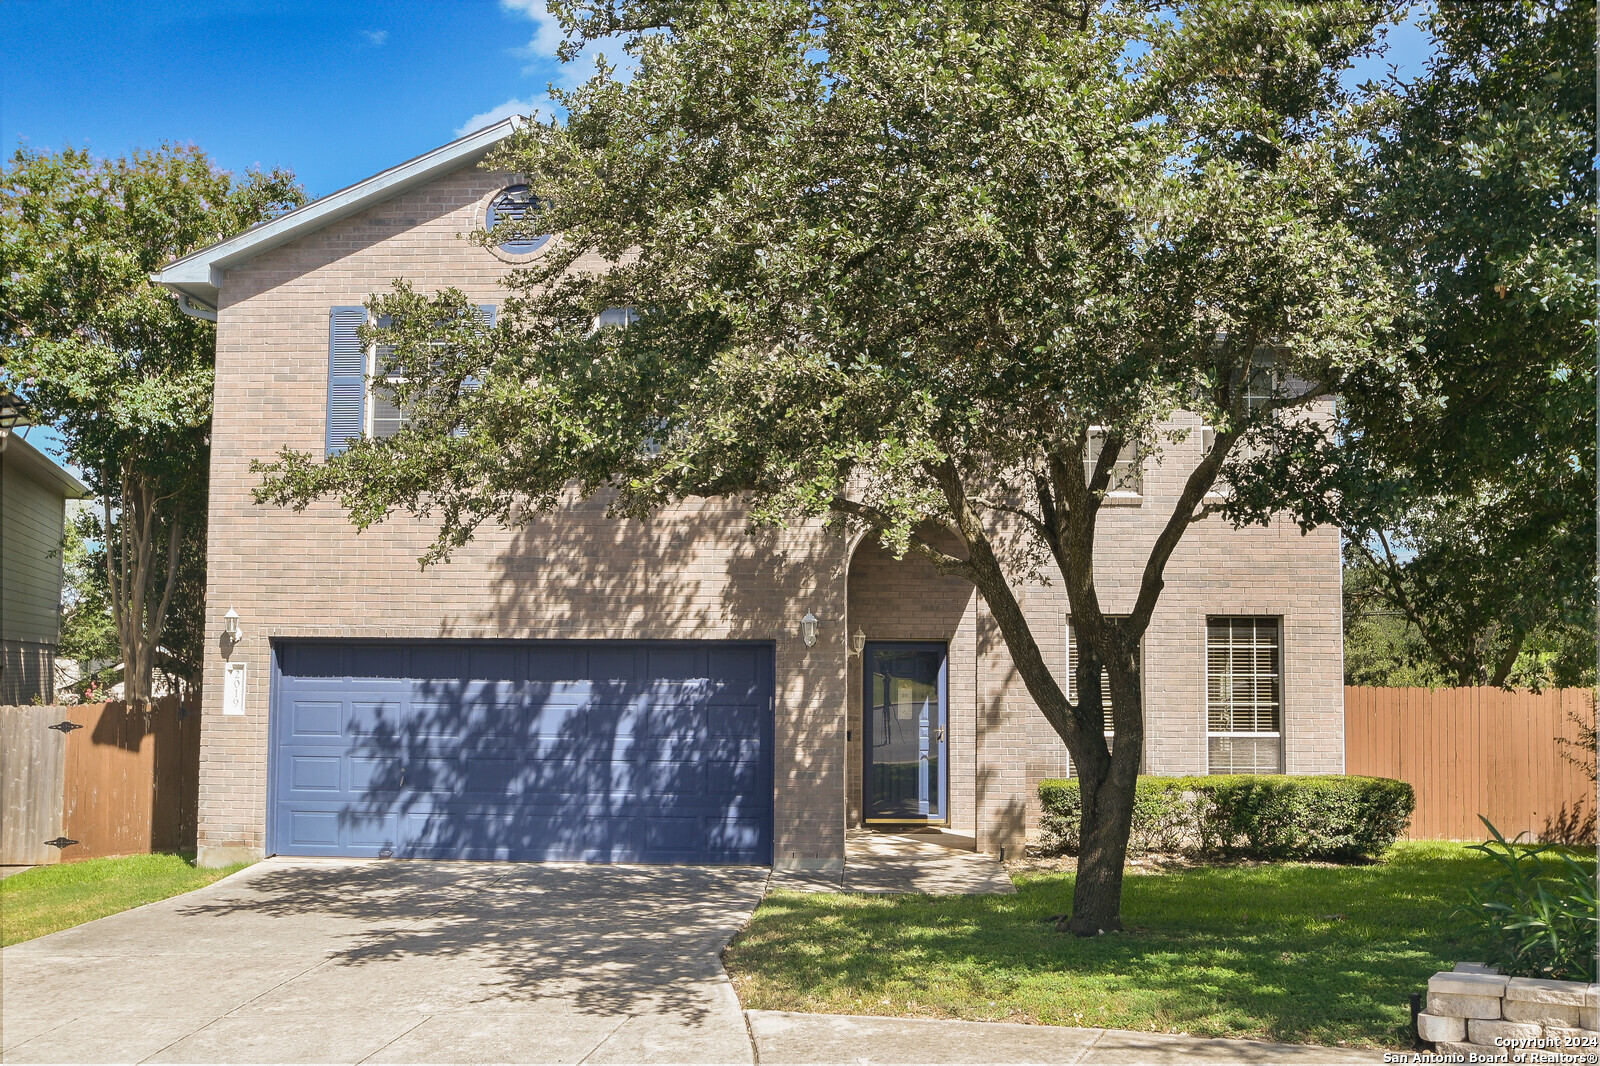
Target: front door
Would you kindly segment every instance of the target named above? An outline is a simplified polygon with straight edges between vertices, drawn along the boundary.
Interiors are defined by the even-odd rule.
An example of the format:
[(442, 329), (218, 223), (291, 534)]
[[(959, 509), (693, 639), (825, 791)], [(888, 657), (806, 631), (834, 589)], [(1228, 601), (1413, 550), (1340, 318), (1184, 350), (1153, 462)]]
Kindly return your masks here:
[(865, 820), (870, 823), (946, 822), (947, 818), (947, 647), (944, 643), (874, 642), (865, 646), (864, 737), (865, 762)]

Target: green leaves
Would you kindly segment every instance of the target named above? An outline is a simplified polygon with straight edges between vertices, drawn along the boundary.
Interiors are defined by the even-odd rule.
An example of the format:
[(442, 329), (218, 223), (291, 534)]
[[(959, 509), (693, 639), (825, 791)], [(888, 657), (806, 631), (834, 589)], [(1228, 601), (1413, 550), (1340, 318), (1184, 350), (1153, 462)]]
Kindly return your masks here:
[[(1595, 592), (1595, 348), (1594, 5), (1592, 0), (1520, 0), (1500, 4), (1440, 3), (1426, 23), (1439, 48), (1425, 76), (1381, 87), (1370, 106), (1383, 122), (1362, 220), (1398, 288), (1409, 293), (1402, 324), (1420, 339), (1381, 373), (1355, 373), (1344, 389), (1345, 463), (1351, 475), (1342, 497), (1346, 535), (1379, 575), (1387, 608), (1402, 613), (1424, 635), (1440, 667), (1458, 684), (1503, 682), (1522, 643), (1568, 630), (1593, 632)], [(1556, 671), (1574, 682), (1593, 675), (1593, 646)], [(1403, 548), (1392, 567), (1380, 547), (1379, 532)]]
[[(104, 596), (116, 629), (130, 700), (146, 695), (160, 647), (174, 653), (161, 667), (181, 676), (197, 676), (201, 654), (206, 500), (214, 358), (214, 327), (180, 312), (173, 294), (152, 284), (148, 276), (169, 261), (304, 202), (304, 195), (287, 172), (249, 173), (242, 182), (215, 168), (198, 148), (169, 146), (107, 161), (73, 148), (47, 154), (20, 148), (0, 178), (0, 389), (21, 395), (34, 419), (57, 428), (69, 459), (105, 504), (98, 529)], [(100, 619), (72, 617), (69, 629), (94, 634)]]
[(1502, 870), (1498, 875), (1466, 889), (1472, 906), (1465, 913), (1489, 953), (1486, 960), (1511, 975), (1593, 982), (1596, 978), (1596, 937), (1600, 930), (1600, 920), (1597, 916), (1595, 869), (1550, 845), (1528, 845), (1506, 840), (1489, 820), (1480, 816), (1490, 834), (1489, 841), (1469, 847), (1495, 861)]

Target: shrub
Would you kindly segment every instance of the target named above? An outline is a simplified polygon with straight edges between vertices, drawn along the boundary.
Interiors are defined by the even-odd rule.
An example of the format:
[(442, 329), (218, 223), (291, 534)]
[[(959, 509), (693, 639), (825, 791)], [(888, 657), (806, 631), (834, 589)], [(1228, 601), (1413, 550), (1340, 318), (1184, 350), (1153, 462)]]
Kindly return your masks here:
[[(1130, 843), (1131, 852), (1173, 852), (1183, 849), (1194, 834), (1193, 804), (1174, 783), (1188, 779), (1152, 777), (1141, 777), (1137, 780)], [(1038, 789), (1042, 804), (1040, 824), (1042, 845), (1047, 852), (1074, 854), (1078, 852), (1082, 810), (1078, 779), (1042, 781)]]
[(1600, 927), (1597, 917), (1595, 871), (1556, 850), (1554, 863), (1546, 859), (1554, 845), (1524, 845), (1507, 841), (1495, 826), (1480, 815), (1492, 838), (1470, 848), (1493, 859), (1502, 869), (1498, 875), (1466, 889), (1472, 905), (1467, 910), (1490, 962), (1509, 975), (1593, 982), (1597, 978), (1596, 935)]
[[(1214, 775), (1191, 777), (1142, 777), (1137, 781), (1129, 851), (1187, 851), (1203, 857), (1249, 857), (1273, 860), (1296, 859), (1350, 860), (1381, 855), (1405, 829), (1415, 805), (1411, 786), (1389, 779), (1344, 776)], [(1044, 781), (1040, 784), (1042, 845), (1049, 851), (1078, 852), (1082, 805), (1077, 779)]]

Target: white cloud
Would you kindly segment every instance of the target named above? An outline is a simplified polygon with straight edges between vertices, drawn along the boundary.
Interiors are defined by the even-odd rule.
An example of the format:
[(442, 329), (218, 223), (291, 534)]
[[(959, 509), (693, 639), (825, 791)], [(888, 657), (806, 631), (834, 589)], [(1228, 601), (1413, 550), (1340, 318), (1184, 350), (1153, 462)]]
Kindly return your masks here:
[[(527, 44), (514, 50), (514, 54), (535, 62), (523, 69), (525, 75), (547, 75), (564, 36), (558, 21), (548, 10), (548, 0), (501, 0), (502, 10), (524, 16), (535, 23), (535, 34)], [(613, 63), (626, 59), (622, 52), (620, 35), (588, 42), (571, 62), (560, 65), (551, 81), (558, 87), (573, 88), (588, 80), (595, 72), (595, 54), (605, 52)], [(627, 78), (627, 69), (619, 69), (618, 76)]]
[(508, 12), (522, 15), (536, 23), (535, 36), (519, 53), (531, 58), (553, 57), (564, 36), (557, 20), (549, 11), (546, 0), (501, 0), (501, 7)]
[(363, 30), (362, 34), (370, 44), (376, 47), (380, 47), (384, 45), (388, 39), (390, 33), (386, 30)]
[(548, 106), (531, 100), (512, 98), (495, 107), (471, 117), (455, 130), (456, 136), (462, 136), (513, 115), (533, 115), (541, 119), (548, 119), (551, 113)]
[[(513, 54), (533, 62), (522, 70), (525, 75), (541, 76), (558, 87), (571, 88), (578, 86), (595, 73), (595, 53), (606, 51), (611, 62), (627, 59), (622, 53), (620, 36), (588, 43), (571, 63), (561, 64), (556, 61), (556, 52), (564, 37), (558, 21), (548, 10), (547, 0), (500, 0), (502, 9), (511, 14), (525, 17), (534, 23), (534, 34), (527, 44), (513, 49)], [(467, 120), (455, 133), (460, 136), (512, 115), (533, 115), (545, 121), (556, 114), (549, 102), (529, 98), (512, 98)], [(617, 73), (617, 77), (627, 78), (631, 71), (624, 65)]]

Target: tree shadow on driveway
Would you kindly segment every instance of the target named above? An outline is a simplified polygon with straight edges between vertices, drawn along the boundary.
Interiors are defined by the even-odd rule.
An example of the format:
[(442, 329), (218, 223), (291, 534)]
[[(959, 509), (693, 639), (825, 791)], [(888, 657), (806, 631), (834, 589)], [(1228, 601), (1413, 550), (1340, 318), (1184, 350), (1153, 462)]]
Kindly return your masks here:
[(248, 924), (263, 918), (289, 922), (278, 934), (325, 940), (333, 958), (317, 974), (332, 987), (303, 974), (279, 992), (308, 994), (369, 995), (376, 1004), (402, 1002), (407, 992), (428, 997), (431, 1009), (521, 1008), (533, 1002), (563, 999), (581, 1014), (671, 1013), (695, 1024), (715, 1009), (715, 986), (724, 979), (718, 951), (746, 921), (762, 894), (767, 872), (763, 867), (664, 867), (383, 861), (331, 864), (270, 862), (238, 881), (227, 895), (197, 900), (181, 909), (183, 918)]

